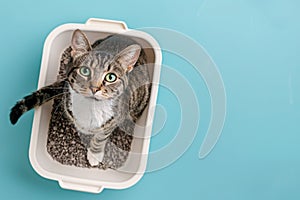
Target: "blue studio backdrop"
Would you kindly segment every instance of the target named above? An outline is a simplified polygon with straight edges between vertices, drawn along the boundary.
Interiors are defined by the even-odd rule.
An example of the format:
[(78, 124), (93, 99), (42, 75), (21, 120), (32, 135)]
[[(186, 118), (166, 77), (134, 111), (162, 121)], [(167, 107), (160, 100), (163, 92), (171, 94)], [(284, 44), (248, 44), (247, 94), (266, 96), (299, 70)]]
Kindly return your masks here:
[[(73, 1), (2, 0), (0, 4), (0, 57), (0, 85), (1, 89), (0, 106), (0, 199), (41, 199), (45, 200), (60, 199), (124, 199), (136, 200), (143, 199), (186, 199), (233, 200), (300, 199), (300, 83), (300, 11), (300, 1), (292, 0), (274, 0), (270, 1), (246, 0), (190, 0), (179, 2), (169, 0), (161, 1), (154, 0), (150, 1), (101, 1), (97, 0)], [(124, 190), (105, 190), (99, 195), (61, 189), (56, 182), (41, 177), (34, 171), (29, 162), (28, 153), (33, 116), (33, 110), (24, 115), (16, 126), (11, 125), (8, 117), (10, 109), (17, 100), (37, 89), (43, 45), (48, 34), (57, 26), (67, 23), (84, 23), (90, 17), (125, 21), (130, 28), (157, 27), (174, 30), (191, 38), (203, 47), (217, 66), (226, 90), (226, 118), (221, 137), (212, 152), (203, 159), (199, 159), (199, 150), (209, 126), (212, 106), (206, 83), (189, 63), (167, 52), (163, 52), (163, 64), (168, 67), (162, 67), (161, 82), (167, 82), (172, 79), (168, 69), (173, 69), (188, 81), (198, 100), (199, 118), (197, 133), (191, 144), (179, 159), (163, 168), (149, 172), (134, 186)], [(159, 106), (154, 121), (154, 135), (151, 140), (150, 152), (155, 152), (169, 144), (176, 135), (181, 115), (180, 102), (172, 92), (165, 87), (160, 87), (157, 102)], [(195, 122), (193, 114), (184, 122), (188, 125)], [(169, 87), (181, 87), (169, 81)]]

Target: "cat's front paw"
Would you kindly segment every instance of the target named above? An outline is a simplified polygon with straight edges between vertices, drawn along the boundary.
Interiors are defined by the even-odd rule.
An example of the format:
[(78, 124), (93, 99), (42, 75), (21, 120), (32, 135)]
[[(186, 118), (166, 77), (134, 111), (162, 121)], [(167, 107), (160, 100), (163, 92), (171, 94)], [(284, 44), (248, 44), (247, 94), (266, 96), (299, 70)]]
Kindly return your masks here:
[(99, 165), (102, 161), (104, 156), (104, 152), (97, 153), (93, 153), (89, 148), (87, 154), (87, 158), (89, 162), (89, 163), (91, 166), (95, 166)]

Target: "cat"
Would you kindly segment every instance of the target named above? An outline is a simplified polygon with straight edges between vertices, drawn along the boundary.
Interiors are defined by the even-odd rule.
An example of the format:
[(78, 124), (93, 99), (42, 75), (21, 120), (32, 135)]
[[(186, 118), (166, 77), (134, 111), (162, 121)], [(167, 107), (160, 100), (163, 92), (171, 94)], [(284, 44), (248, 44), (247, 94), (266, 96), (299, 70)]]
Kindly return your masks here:
[(133, 125), (141, 115), (147, 106), (150, 97), (151, 87), (148, 70), (146, 66), (146, 57), (144, 51), (139, 44), (127, 36), (121, 35), (111, 35), (104, 39), (96, 41), (92, 46), (85, 33), (78, 29), (73, 32), (68, 62), (62, 64), (60, 70), (57, 81), (50, 85), (46, 86), (17, 102), (15, 106), (11, 109), (10, 118), (12, 124), (16, 123), (23, 113), (31, 109), (37, 107), (50, 100), (61, 98), (65, 115), (74, 125), (79, 135), (91, 136), (87, 146), (87, 159), (90, 166), (98, 166), (102, 163), (105, 152), (105, 147), (110, 136), (115, 130), (119, 130), (131, 135), (133, 134)]

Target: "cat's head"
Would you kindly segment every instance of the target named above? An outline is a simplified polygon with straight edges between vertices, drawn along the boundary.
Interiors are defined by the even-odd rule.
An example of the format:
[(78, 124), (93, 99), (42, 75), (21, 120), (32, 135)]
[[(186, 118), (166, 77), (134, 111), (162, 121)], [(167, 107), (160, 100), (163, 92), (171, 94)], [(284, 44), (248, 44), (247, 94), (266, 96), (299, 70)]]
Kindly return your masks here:
[(86, 97), (94, 98), (98, 100), (110, 99), (118, 96), (124, 92), (128, 84), (128, 78), (127, 74), (132, 70), (140, 55), (141, 47), (135, 43), (120, 51), (117, 55), (112, 55), (108, 52), (96, 50), (93, 50), (87, 37), (79, 30), (74, 30), (71, 43), (72, 50), (71, 54), (74, 64), (68, 74), (68, 80), (73, 90), (78, 93)]

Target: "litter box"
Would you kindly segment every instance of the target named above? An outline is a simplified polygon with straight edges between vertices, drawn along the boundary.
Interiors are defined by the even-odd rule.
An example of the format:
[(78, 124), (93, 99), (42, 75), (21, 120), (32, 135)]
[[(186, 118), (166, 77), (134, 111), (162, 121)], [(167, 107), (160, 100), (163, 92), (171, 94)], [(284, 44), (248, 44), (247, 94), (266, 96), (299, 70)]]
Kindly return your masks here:
[(79, 29), (83, 31), (91, 41), (106, 37), (112, 34), (122, 34), (130, 36), (140, 44), (145, 50), (149, 65), (149, 72), (152, 83), (151, 94), (149, 104), (141, 117), (138, 121), (134, 131), (134, 138), (131, 147), (131, 151), (125, 164), (119, 169), (114, 170), (112, 169), (103, 170), (94, 168), (82, 168), (68, 165), (64, 165), (54, 160), (48, 153), (46, 147), (49, 122), (51, 116), (52, 102), (47, 103), (35, 110), (30, 145), (29, 155), (31, 164), (38, 174), (46, 178), (58, 181), (61, 188), (94, 193), (100, 193), (104, 188), (115, 189), (122, 189), (130, 187), (139, 181), (143, 175), (146, 169), (152, 125), (156, 102), (162, 57), (160, 48), (157, 42), (147, 33), (140, 31), (128, 29), (124, 22), (91, 18), (84, 24), (67, 24), (59, 26), (50, 33), (45, 42), (43, 52), (38, 87), (39, 88), (52, 83), (56, 80), (59, 68), (59, 63), (61, 54), (66, 48), (70, 46), (71, 37), (74, 30)]

